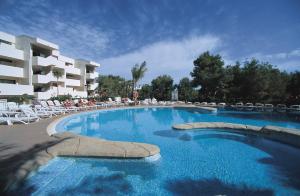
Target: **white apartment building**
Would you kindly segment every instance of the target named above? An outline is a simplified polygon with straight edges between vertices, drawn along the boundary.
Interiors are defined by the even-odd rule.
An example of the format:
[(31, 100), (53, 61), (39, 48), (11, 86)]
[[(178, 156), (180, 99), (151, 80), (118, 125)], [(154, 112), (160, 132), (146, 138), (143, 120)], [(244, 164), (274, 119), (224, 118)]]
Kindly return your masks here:
[[(97, 85), (95, 80), (98, 75), (95, 69), (101, 65), (92, 61), (78, 59), (74, 59), (61, 55), (59, 51), (59, 46), (55, 44), (42, 39), (24, 35), (18, 36), (14, 36), (0, 31), (0, 97), (4, 95), (20, 95), (24, 94), (33, 95), (39, 99), (48, 99), (53, 96), (57, 96), (57, 87), (59, 95), (65, 95), (69, 94), (73, 97), (86, 97), (93, 94)], [(58, 78), (54, 76), (54, 72), (59, 72), (62, 76)]]

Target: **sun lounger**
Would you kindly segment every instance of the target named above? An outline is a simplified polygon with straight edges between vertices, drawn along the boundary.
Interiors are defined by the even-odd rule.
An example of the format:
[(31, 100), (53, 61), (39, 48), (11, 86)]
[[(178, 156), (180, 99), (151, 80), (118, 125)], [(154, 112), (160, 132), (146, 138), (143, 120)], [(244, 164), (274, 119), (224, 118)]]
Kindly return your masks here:
[(64, 104), (61, 104), (58, 100), (54, 100), (53, 102), (56, 107), (63, 108), (67, 111), (70, 112), (74, 111), (74, 112), (78, 110), (78, 109), (80, 109), (75, 106), (66, 107), (62, 105)]
[(18, 104), (14, 102), (7, 102), (7, 106), (8, 110), (12, 111), (16, 111), (19, 110)]
[(41, 106), (46, 110), (51, 111), (56, 114), (62, 114), (66, 113), (62, 110), (58, 108), (56, 108), (52, 106), (52, 107), (47, 104), (46, 101), (40, 101)]
[(226, 103), (222, 102), (220, 103), (218, 103), (218, 107), (222, 108), (226, 106)]
[(264, 109), (264, 110), (268, 112), (272, 112), (274, 108), (273, 104), (265, 104)]
[(52, 113), (51, 113), (44, 111), (35, 111), (28, 105), (20, 105), (19, 107), (23, 113), (29, 114), (30, 115), (34, 117), (39, 117), (43, 118), (52, 117)]
[(154, 98), (153, 97), (150, 103), (153, 105), (157, 105), (158, 103), (156, 99)]
[(246, 111), (247, 110), (248, 111), (252, 111), (254, 109), (254, 105), (251, 103), (246, 103), (244, 107)]
[(289, 113), (294, 114), (300, 114), (300, 105), (291, 105), (288, 109)]
[(14, 122), (20, 122), (18, 123), (29, 124), (23, 119), (18, 117), (20, 116), (18, 114), (21, 112), (14, 112), (14, 113), (13, 115), (11, 111), (0, 111), (0, 123), (6, 122), (8, 126), (9, 125), (13, 125)]
[(284, 104), (277, 104), (276, 109), (277, 112), (286, 112), (287, 108), (288, 107)]

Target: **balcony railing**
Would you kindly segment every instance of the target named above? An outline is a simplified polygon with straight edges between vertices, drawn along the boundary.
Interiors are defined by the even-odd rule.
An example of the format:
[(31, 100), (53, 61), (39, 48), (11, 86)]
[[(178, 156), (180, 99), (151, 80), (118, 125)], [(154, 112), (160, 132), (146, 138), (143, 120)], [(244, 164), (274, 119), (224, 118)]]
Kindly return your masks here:
[(66, 73), (72, 74), (75, 75), (80, 75), (81, 73), (80, 74), (80, 69), (78, 68), (71, 67), (65, 66), (65, 69)]
[(14, 46), (15, 45), (4, 44), (6, 43), (0, 43), (0, 56), (5, 57), (10, 59), (23, 60), (24, 60), (24, 52), (21, 50), (16, 49)]
[(9, 77), (20, 78), (24, 77), (24, 71), (23, 73), (24, 69), (20, 67), (19, 67), (4, 65), (0, 63), (0, 75)]
[(91, 73), (86, 73), (86, 78), (88, 79), (92, 79), (92, 80), (98, 77), (98, 73), (97, 72), (93, 72)]
[(35, 66), (51, 66), (49, 65), (55, 66), (61, 68), (63, 68), (64, 70), (65, 66), (64, 63), (60, 61), (56, 58), (52, 56), (49, 56), (45, 58), (40, 56), (33, 56), (32, 59), (32, 64)]
[(79, 87), (80, 85), (80, 80), (72, 79), (66, 79), (65, 82), (66, 85), (69, 86)]
[[(48, 84), (46, 83), (52, 82), (56, 82), (57, 80), (57, 78), (52, 75), (52, 72), (51, 72), (46, 75), (33, 75), (33, 83)], [(65, 80), (65, 78), (63, 77), (59, 78), (58, 79), (59, 82), (64, 82)]]
[(20, 95), (24, 94), (33, 95), (33, 86), (29, 85), (24, 85), (12, 84), (0, 83), (0, 95)]

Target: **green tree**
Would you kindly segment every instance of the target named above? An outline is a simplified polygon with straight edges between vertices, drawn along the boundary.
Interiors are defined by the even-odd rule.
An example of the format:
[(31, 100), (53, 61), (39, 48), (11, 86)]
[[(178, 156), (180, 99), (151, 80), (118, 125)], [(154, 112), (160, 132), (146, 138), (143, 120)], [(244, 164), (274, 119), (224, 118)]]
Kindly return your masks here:
[(182, 78), (179, 83), (178, 88), (178, 96), (179, 100), (186, 101), (184, 102), (191, 101), (193, 100), (193, 89), (191, 81), (190, 82), (189, 78), (185, 77), (186, 78)]
[(285, 94), (287, 81), (288, 81), (288, 74), (277, 69), (272, 65), (268, 63), (262, 63), (255, 59), (249, 61), (245, 61), (242, 69), (238, 61), (235, 66), (227, 66), (225, 70), (225, 84), (223, 90), (226, 94), (224, 101), (229, 102), (235, 102), (239, 101), (248, 102), (267, 102), (276, 103), (283, 102), (286, 98)]
[(139, 94), (139, 98), (142, 99), (151, 98), (152, 96), (152, 89), (151, 85), (147, 84), (146, 84), (144, 85), (143, 85), (141, 89)]
[(132, 83), (130, 80), (126, 80), (123, 78), (119, 76), (109, 75), (100, 75), (98, 78), (98, 86), (97, 90), (101, 100), (107, 100), (108, 97), (114, 97), (119, 96), (124, 97), (128, 97), (131, 92)]
[(57, 82), (56, 81), (57, 89), (57, 97), (59, 94), (59, 89), (58, 86), (59, 88), (58, 83), (59, 78), (61, 78), (64, 74), (64, 72), (58, 69), (53, 69), (52, 72), (53, 76), (56, 78)]
[(299, 104), (300, 102), (300, 72), (298, 71), (295, 72), (290, 74), (290, 78), (288, 82), (287, 86), (288, 102), (291, 104)]
[(205, 100), (215, 100), (219, 95), (221, 89), (222, 91), (224, 80), (223, 82), (224, 76), (224, 69), (223, 67), (224, 63), (220, 55), (212, 55), (208, 52), (206, 52), (202, 54), (194, 61), (194, 67), (192, 72), (191, 73), (193, 84), (195, 86), (201, 86), (201, 88), (199, 92), (200, 98), (200, 99)]
[(225, 70), (225, 77), (226, 89), (224, 89), (225, 93), (225, 98), (223, 101), (234, 103), (240, 101), (241, 99), (241, 86), (240, 86), (242, 79), (243, 79), (241, 74), (242, 70), (240, 66), (240, 62), (236, 62), (235, 65), (231, 66), (232, 65), (227, 66)]
[(152, 83), (152, 89), (153, 97), (160, 101), (165, 100), (163, 101), (171, 100), (172, 91), (173, 87), (173, 81), (172, 77), (167, 75), (162, 75), (164, 76), (159, 76), (153, 80), (152, 79), (151, 85)]
[(140, 80), (144, 77), (146, 71), (147, 71), (146, 63), (145, 61), (143, 62), (139, 65), (140, 64), (136, 64), (131, 70), (133, 83), (133, 90), (135, 89), (138, 82)]

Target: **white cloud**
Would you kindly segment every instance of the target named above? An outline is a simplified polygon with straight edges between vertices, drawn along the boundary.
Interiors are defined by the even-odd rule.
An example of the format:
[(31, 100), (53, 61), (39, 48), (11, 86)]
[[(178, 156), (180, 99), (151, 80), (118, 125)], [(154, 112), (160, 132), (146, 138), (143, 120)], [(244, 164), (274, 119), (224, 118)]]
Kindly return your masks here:
[(193, 68), (193, 61), (203, 52), (208, 50), (214, 52), (221, 44), (221, 40), (217, 37), (210, 35), (205, 35), (201, 36), (195, 36), (185, 39), (178, 41), (164, 41), (158, 42), (145, 46), (140, 49), (120, 56), (104, 59), (100, 62), (102, 66), (99, 71), (100, 73), (105, 74), (109, 74), (120, 75), (129, 79), (131, 74), (130, 70), (133, 65), (145, 61), (147, 62), (148, 70), (145, 77), (144, 82), (149, 82), (155, 77), (159, 75), (165, 74), (169, 74), (177, 81), (182, 77), (186, 76), (188, 77)]
[(33, 1), (28, 1), (14, 2), (19, 5), (10, 5), (14, 7), (11, 11), (12, 15), (0, 15), (0, 30), (7, 31), (15, 35), (26, 34), (30, 36), (34, 36), (59, 44), (62, 54), (72, 57), (81, 58), (85, 58), (95, 60), (94, 58), (100, 56), (105, 50), (112, 34), (103, 30), (100, 27), (89, 24), (81, 20), (74, 15), (69, 16), (67, 11), (65, 12), (61, 12), (51, 9), (50, 1), (45, 1), (35, 0)]
[(300, 70), (300, 49), (296, 49), (286, 52), (277, 53), (269, 54), (258, 53), (254, 53), (250, 55), (247, 55), (247, 57), (241, 58), (239, 59), (242, 61), (248, 59), (255, 58), (261, 61), (268, 62), (277, 66), (279, 69), (287, 71), (291, 71)]

